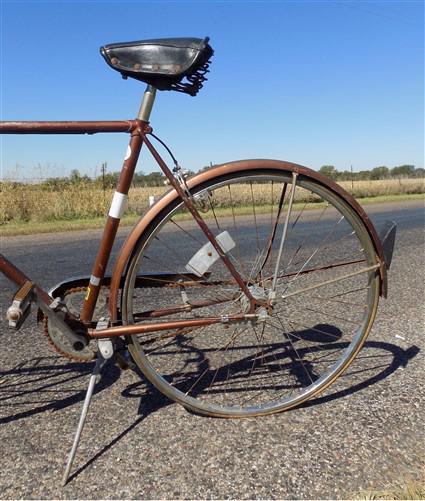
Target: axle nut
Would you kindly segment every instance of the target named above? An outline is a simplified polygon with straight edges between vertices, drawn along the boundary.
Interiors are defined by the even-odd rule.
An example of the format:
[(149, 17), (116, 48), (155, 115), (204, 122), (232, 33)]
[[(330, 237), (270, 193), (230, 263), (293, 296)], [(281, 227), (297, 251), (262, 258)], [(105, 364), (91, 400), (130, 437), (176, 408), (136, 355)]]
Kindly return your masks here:
[(6, 314), (6, 318), (8, 321), (17, 322), (19, 321), (22, 316), (22, 310), (15, 306), (10, 306), (7, 311)]

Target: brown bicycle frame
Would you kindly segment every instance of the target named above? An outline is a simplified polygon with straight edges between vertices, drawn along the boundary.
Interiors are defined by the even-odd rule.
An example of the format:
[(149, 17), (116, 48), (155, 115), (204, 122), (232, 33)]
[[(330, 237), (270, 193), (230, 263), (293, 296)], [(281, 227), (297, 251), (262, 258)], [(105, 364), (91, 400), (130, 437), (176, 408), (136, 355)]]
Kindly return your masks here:
[[(99, 330), (87, 328), (88, 336), (95, 338), (101, 338), (152, 332), (173, 329), (190, 328), (224, 322), (238, 322), (253, 318), (257, 302), (252, 296), (247, 285), (219, 245), (214, 236), (192, 202), (191, 198), (187, 196), (185, 188), (174, 175), (146, 136), (152, 131), (148, 121), (136, 119), (121, 121), (34, 122), (0, 122), (0, 133), (7, 134), (89, 134), (119, 132), (126, 132), (131, 134), (128, 152), (123, 164), (116, 191), (122, 197), (127, 197), (142, 146), (144, 142), (150, 152), (174, 189), (156, 204), (153, 210), (157, 213), (171, 200), (179, 196), (219, 255), (235, 280), (250, 301), (250, 308), (247, 314), (225, 317), (208, 317), (189, 320), (120, 326), (115, 326)], [(203, 173), (188, 181), (189, 188), (218, 174), (226, 174), (242, 169), (250, 170), (259, 166), (272, 169), (277, 168), (314, 178), (345, 199), (359, 215), (363, 221), (374, 243), (377, 255), (381, 263), (381, 294), (386, 296), (386, 269), (381, 243), (372, 224), (363, 210), (353, 197), (342, 190), (340, 186), (314, 171), (305, 167), (290, 163), (270, 160), (248, 160), (224, 165), (210, 171)], [(99, 248), (93, 268), (80, 318), (90, 328), (92, 317), (121, 218), (108, 214)], [(116, 306), (120, 281), (131, 251), (145, 226), (142, 218), (124, 244), (116, 263), (112, 277), (109, 309), (112, 324), (117, 324)], [(30, 279), (0, 253), (0, 271), (20, 287)], [(36, 285), (35, 291), (41, 301), (48, 305), (54, 300), (43, 290)]]
[[(146, 136), (152, 130), (148, 122), (137, 119), (124, 121), (94, 121), (32, 122), (28, 121), (0, 122), (0, 133), (5, 134), (90, 134), (112, 132), (129, 132), (131, 136), (127, 154), (122, 167), (116, 190), (119, 195), (127, 197), (142, 146), (144, 142), (172, 186), (176, 191), (229, 270), (235, 280), (250, 301), (249, 317), (255, 309), (256, 301), (251, 294), (246, 284), (230, 260), (222, 250), (215, 237), (197, 210), (192, 201), (186, 194), (184, 189)], [(119, 217), (108, 214), (98, 252), (93, 267), (86, 295), (80, 317), (81, 321), (89, 326), (91, 321), (120, 221)], [(224, 321), (221, 317), (209, 318), (183, 321), (154, 323), (147, 325), (120, 326), (100, 330), (88, 329), (89, 337), (101, 338), (125, 335), (138, 332), (154, 332), (169, 329), (177, 329), (214, 324)], [(21, 286), (30, 279), (0, 253), (0, 270), (12, 281)], [(48, 305), (52, 302), (52, 298), (43, 290), (36, 285), (35, 291), (41, 301)], [(244, 314), (226, 317), (225, 322), (241, 321), (245, 318)], [(110, 308), (112, 315), (115, 308), (111, 303)]]

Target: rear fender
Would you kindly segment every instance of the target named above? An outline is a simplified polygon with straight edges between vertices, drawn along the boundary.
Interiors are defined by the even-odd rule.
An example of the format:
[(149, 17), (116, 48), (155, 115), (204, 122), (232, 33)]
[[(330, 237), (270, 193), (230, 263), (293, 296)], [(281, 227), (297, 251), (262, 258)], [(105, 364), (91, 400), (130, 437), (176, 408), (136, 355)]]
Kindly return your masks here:
[[(343, 198), (361, 218), (374, 244), (376, 254), (381, 264), (380, 271), (381, 282), (380, 287), (380, 296), (387, 297), (387, 262), (381, 241), (372, 223), (363, 209), (353, 197), (335, 182), (315, 171), (306, 167), (285, 161), (258, 159), (260, 160), (247, 160), (237, 161), (220, 165), (199, 174), (187, 181), (188, 187), (192, 188), (218, 176), (225, 175), (244, 170), (254, 170), (258, 169), (273, 170), (280, 170), (301, 175), (312, 178)], [(157, 215), (170, 203), (179, 197), (173, 188), (162, 196), (135, 225), (122, 247), (119, 254), (112, 274), (109, 305), (111, 321), (116, 321), (118, 317), (118, 301), (120, 284), (128, 262), (134, 248), (142, 234)]]

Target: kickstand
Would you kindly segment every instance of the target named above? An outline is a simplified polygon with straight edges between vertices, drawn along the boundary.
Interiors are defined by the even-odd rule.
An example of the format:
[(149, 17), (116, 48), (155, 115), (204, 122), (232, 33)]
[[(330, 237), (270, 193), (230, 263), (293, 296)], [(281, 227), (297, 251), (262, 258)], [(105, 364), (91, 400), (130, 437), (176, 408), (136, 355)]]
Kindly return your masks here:
[(80, 418), (73, 442), (72, 448), (69, 454), (67, 463), (62, 480), (62, 485), (65, 486), (68, 480), (69, 474), (71, 469), (85, 421), (94, 389), (100, 371), (106, 360), (99, 349), (97, 355), (95, 366), (90, 378), (84, 402)]

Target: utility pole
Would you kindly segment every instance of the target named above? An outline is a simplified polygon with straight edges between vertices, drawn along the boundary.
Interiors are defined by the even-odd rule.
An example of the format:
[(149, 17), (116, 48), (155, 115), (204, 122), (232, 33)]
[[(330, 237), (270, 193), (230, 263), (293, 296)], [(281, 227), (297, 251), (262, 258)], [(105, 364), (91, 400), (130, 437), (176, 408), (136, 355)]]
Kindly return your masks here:
[(105, 175), (107, 167), (107, 162), (103, 162), (101, 166), (102, 178), (103, 195), (104, 201), (105, 202), (106, 193), (105, 180)]

